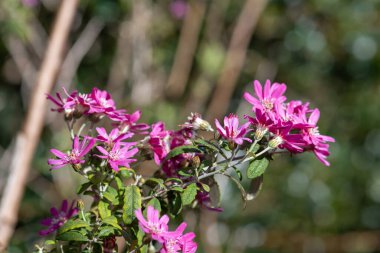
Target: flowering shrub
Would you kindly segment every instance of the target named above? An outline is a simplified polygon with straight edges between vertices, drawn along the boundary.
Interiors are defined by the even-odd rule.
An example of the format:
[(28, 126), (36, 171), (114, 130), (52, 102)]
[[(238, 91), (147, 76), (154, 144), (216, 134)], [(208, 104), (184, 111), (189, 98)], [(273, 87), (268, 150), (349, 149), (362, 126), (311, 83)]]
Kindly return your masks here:
[[(125, 110), (116, 108), (115, 103), (107, 92), (94, 88), (90, 94), (82, 94), (77, 91), (46, 97), (55, 104), (54, 112), (62, 113), (69, 129), (72, 142), (72, 150), (64, 151), (50, 149), (55, 158), (47, 160), (52, 170), (70, 166), (87, 180), (78, 188), (78, 194), (90, 195), (93, 200), (90, 207), (85, 208), (83, 201), (78, 200), (75, 207), (64, 200), (60, 209), (51, 208), (52, 217), (41, 221), (49, 229), (40, 231), (41, 236), (56, 232), (54, 240), (47, 241), (43, 246), (39, 246), (39, 252), (117, 252), (116, 236), (124, 238), (127, 252), (196, 252), (197, 246), (194, 232), (185, 232), (187, 224), (183, 222), (174, 230), (169, 229), (170, 217), (181, 217), (182, 210), (186, 208), (207, 208), (214, 211), (222, 211), (222, 207), (218, 206), (220, 196), (218, 185), (214, 177), (218, 174), (226, 176), (239, 187), (244, 202), (253, 199), (253, 194), (247, 194), (240, 182), (243, 177), (241, 168), (246, 168), (246, 177), (261, 184), (264, 172), (276, 153), (298, 154), (303, 152), (312, 151), (323, 164), (328, 166), (329, 146), (328, 142), (334, 142), (334, 138), (319, 134), (317, 123), (319, 118), (319, 110), (309, 108), (309, 104), (298, 101), (287, 102), (285, 97), (286, 85), (267, 81), (263, 87), (258, 81), (254, 81), (254, 94), (245, 93), (244, 97), (252, 106), (252, 114), (244, 115), (245, 123), (240, 123), (237, 115), (231, 114), (225, 117), (223, 125), (215, 119), (216, 130), (197, 113), (192, 113), (184, 124), (177, 130), (167, 130), (163, 121), (150, 125), (138, 122), (141, 115), (140, 110), (130, 114)], [(159, 167), (153, 176), (147, 177), (140, 176), (137, 169), (143, 169), (144, 163), (151, 160)], [(109, 133), (105, 128), (95, 127), (103, 119), (111, 121), (114, 127)], [(213, 132), (213, 138), (207, 140), (201, 136), (204, 131)]]

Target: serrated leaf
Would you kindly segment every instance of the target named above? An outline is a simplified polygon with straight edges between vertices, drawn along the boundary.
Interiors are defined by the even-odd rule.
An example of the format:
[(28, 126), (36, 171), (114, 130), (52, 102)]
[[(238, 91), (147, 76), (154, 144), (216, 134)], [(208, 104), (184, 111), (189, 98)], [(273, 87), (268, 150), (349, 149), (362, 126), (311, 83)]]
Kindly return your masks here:
[(109, 210), (109, 204), (102, 201), (100, 201), (98, 205), (98, 208), (99, 214), (102, 220), (103, 219), (104, 219), (110, 216), (111, 216), (111, 210)]
[(127, 224), (131, 224), (135, 216), (135, 211), (141, 208), (141, 195), (140, 191), (138, 187), (134, 185), (131, 185), (126, 187), (124, 195), (123, 216), (123, 221)]
[(247, 177), (251, 179), (261, 176), (265, 171), (269, 164), (269, 162), (267, 158), (263, 158), (259, 160), (255, 160), (251, 162), (247, 170)]
[(69, 220), (61, 226), (58, 231), (58, 234), (62, 234), (68, 231), (79, 228), (89, 228), (89, 224), (86, 222), (82, 220)]
[(120, 230), (122, 230), (122, 229), (118, 223), (117, 218), (113, 216), (110, 216), (106, 218), (101, 221), (105, 224), (111, 225), (111, 226)]
[(262, 188), (263, 180), (263, 175), (260, 176), (255, 178), (251, 181), (249, 190), (247, 194), (247, 200), (252, 200), (256, 198), (260, 192)]
[(185, 205), (190, 205), (194, 200), (196, 196), (197, 192), (197, 185), (195, 183), (191, 183), (193, 184), (188, 185), (181, 194), (182, 203), (185, 207)]
[(103, 226), (99, 228), (100, 232), (99, 230), (98, 237), (107, 237), (111, 235), (114, 235), (115, 233), (115, 228), (113, 227), (107, 226)]
[(165, 160), (168, 160), (181, 154), (186, 153), (202, 153), (202, 151), (198, 148), (196, 146), (190, 145), (183, 145), (185, 146), (180, 146), (173, 149), (169, 152), (165, 158)]
[(88, 238), (84, 235), (76, 231), (70, 231), (60, 234), (57, 235), (56, 239), (62, 241), (88, 241)]
[[(150, 206), (152, 206), (154, 209), (159, 211), (160, 213), (161, 211), (161, 206), (160, 202), (157, 198), (153, 198), (147, 203), (147, 207)], [(145, 216), (146, 214), (146, 210), (148, 209), (145, 209), (144, 212)]]

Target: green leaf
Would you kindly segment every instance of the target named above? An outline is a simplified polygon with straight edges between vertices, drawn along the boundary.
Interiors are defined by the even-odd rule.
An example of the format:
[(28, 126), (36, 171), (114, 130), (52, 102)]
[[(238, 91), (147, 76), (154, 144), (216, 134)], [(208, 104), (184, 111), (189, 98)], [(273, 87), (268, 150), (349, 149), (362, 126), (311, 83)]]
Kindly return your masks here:
[(158, 185), (162, 188), (165, 188), (164, 181), (163, 179), (157, 178), (148, 178), (145, 183), (148, 184), (149, 184), (150, 181), (152, 183)]
[(186, 145), (184, 146), (180, 146), (173, 149), (169, 152), (165, 158), (165, 160), (168, 160), (174, 157), (184, 153), (202, 153), (202, 151), (198, 148), (196, 146), (190, 145)]
[(82, 220), (68, 220), (64, 225), (59, 228), (58, 233), (58, 234), (62, 234), (68, 231), (73, 230), (79, 228), (88, 228), (90, 227), (88, 223)]
[(210, 187), (210, 191), (209, 194), (211, 202), (211, 207), (220, 207), (221, 198), (220, 189), (218, 183), (215, 181), (214, 180)]
[(98, 205), (99, 214), (102, 220), (103, 219), (104, 219), (110, 216), (111, 216), (111, 210), (109, 210), (109, 204), (102, 201), (100, 201)]
[(201, 183), (201, 185), (204, 190), (204, 191), (209, 192), (210, 192), (210, 188), (207, 184)]
[(196, 196), (197, 192), (197, 185), (194, 183), (191, 184), (185, 188), (181, 195), (182, 203), (185, 207), (185, 205), (190, 205), (194, 200)]
[(254, 178), (251, 182), (247, 196), (247, 200), (253, 200), (257, 197), (260, 192), (262, 188), (263, 180), (263, 175), (260, 176), (255, 178)]
[(182, 185), (183, 183), (183, 181), (181, 179), (177, 178), (169, 178), (165, 180), (167, 181), (165, 182), (173, 182), (171, 183)]
[(117, 205), (119, 204), (118, 195), (118, 191), (112, 187), (110, 186), (109, 185), (104, 193), (103, 191), (103, 197), (110, 201), (113, 205)]
[(123, 221), (127, 224), (131, 224), (135, 216), (135, 212), (136, 210), (141, 208), (141, 195), (140, 191), (138, 187), (134, 185), (131, 185), (126, 187), (124, 195), (123, 216)]
[(247, 177), (251, 179), (261, 176), (265, 171), (269, 164), (269, 162), (267, 158), (263, 158), (259, 160), (255, 160), (251, 162), (247, 170)]
[(80, 233), (77, 231), (70, 231), (60, 234), (57, 235), (56, 239), (62, 241), (88, 241), (88, 238), (84, 235)]
[(183, 188), (179, 186), (175, 186), (175, 187), (170, 188), (171, 191), (182, 192), (185, 190)]
[[(152, 198), (147, 204), (147, 206), (152, 206), (152, 207), (160, 212), (161, 212), (161, 206), (160, 201), (156, 198)], [(148, 209), (145, 209), (144, 212), (145, 216), (146, 214), (146, 210)]]
[(120, 230), (122, 230), (122, 229), (118, 223), (117, 218), (114, 216), (110, 216), (106, 218), (101, 221), (105, 224), (111, 225), (111, 226)]
[(116, 183), (117, 187), (119, 191), (124, 189), (124, 186), (122, 180), (118, 177), (116, 176), (114, 179)]
[(148, 245), (145, 245), (141, 247), (139, 251), (141, 253), (147, 253), (148, 251)]
[(107, 237), (111, 235), (114, 235), (115, 233), (115, 228), (110, 226), (103, 226), (99, 228), (100, 231), (98, 233), (98, 237)]
[(187, 177), (191, 176), (193, 175), (183, 170), (178, 170), (177, 172), (180, 176)]
[(182, 202), (181, 197), (179, 193), (170, 191), (168, 194), (168, 200), (169, 208), (171, 215), (176, 216), (182, 211)]
[(55, 245), (56, 243), (56, 241), (54, 240), (46, 240), (44, 244), (47, 245)]
[(196, 145), (200, 147), (202, 146), (206, 147), (211, 150), (214, 151), (219, 152), (219, 150), (217, 146), (216, 146), (212, 143), (202, 139), (198, 139), (193, 141)]
[(85, 182), (87, 183), (83, 183), (77, 190), (77, 194), (81, 194), (89, 188), (92, 184), (92, 182)]
[(227, 177), (232, 180), (231, 181), (235, 183), (239, 190), (240, 190), (242, 199), (243, 201), (243, 208), (247, 207), (246, 206), (247, 200), (247, 194), (244, 188), (239, 181), (232, 176), (228, 174), (222, 174)]
[(145, 235), (145, 233), (139, 226), (139, 229), (136, 234), (137, 241), (138, 245), (139, 246), (143, 245), (143, 239)]

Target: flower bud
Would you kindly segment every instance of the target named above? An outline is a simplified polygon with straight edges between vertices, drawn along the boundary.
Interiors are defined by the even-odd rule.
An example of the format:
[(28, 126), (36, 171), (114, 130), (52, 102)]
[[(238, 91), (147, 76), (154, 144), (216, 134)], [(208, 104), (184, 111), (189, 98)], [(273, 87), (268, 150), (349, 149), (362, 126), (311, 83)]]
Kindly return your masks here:
[(200, 156), (194, 156), (192, 159), (192, 163), (195, 168), (198, 168), (200, 165), (201, 161), (199, 157)]
[(275, 136), (274, 138), (269, 141), (268, 146), (271, 148), (276, 148), (284, 142), (282, 137), (280, 136)]
[(84, 203), (82, 199), (78, 199), (77, 202), (77, 208), (81, 211), (85, 210), (84, 209)]
[(214, 131), (209, 122), (203, 119), (199, 113), (191, 113), (191, 115), (187, 117), (188, 121), (183, 126), (191, 128), (195, 130), (200, 130), (213, 132)]
[(254, 134), (254, 136), (255, 140), (259, 141), (260, 140), (263, 138), (266, 133), (267, 133), (268, 129), (267, 127), (259, 126), (258, 126)]

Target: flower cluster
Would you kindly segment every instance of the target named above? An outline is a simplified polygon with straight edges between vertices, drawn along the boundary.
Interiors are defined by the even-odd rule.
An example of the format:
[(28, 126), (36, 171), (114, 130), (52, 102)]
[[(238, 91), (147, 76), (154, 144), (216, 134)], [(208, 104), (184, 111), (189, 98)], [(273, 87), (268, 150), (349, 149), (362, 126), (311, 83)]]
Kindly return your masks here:
[(329, 144), (327, 143), (336, 141), (331, 137), (319, 134), (317, 123), (319, 118), (319, 110), (309, 108), (309, 103), (303, 103), (300, 101), (291, 101), (287, 103), (284, 94), (286, 90), (286, 84), (272, 83), (272, 86), (268, 79), (263, 87), (257, 79), (254, 83), (255, 97), (246, 91), (244, 97), (252, 106), (252, 111), (255, 113), (255, 117), (246, 116), (255, 130), (255, 139), (260, 140), (266, 133), (270, 133), (269, 147), (274, 148), (283, 148), (292, 153), (298, 153), (306, 151), (313, 151), (317, 158), (328, 167), (329, 163), (326, 159), (329, 154)]
[(57, 107), (51, 110), (59, 112), (64, 112), (66, 120), (70, 121), (74, 118), (78, 118), (85, 116), (90, 120), (96, 122), (105, 116), (112, 121), (117, 123), (114, 124), (115, 128), (108, 134), (104, 128), (95, 128), (99, 136), (95, 137), (85, 135), (84, 137), (75, 136), (73, 140), (72, 150), (66, 153), (60, 151), (56, 149), (51, 149), (51, 152), (55, 155), (57, 159), (49, 159), (48, 162), (52, 169), (58, 169), (66, 165), (71, 165), (77, 170), (81, 169), (81, 164), (85, 163), (84, 156), (89, 153), (98, 141), (96, 148), (100, 153), (94, 155), (105, 160), (114, 171), (119, 171), (119, 166), (130, 167), (130, 163), (137, 161), (133, 157), (138, 151), (135, 142), (125, 142), (126, 139), (130, 138), (136, 133), (144, 133), (150, 127), (146, 124), (136, 123), (141, 116), (141, 112), (137, 111), (131, 114), (126, 113), (125, 110), (116, 110), (115, 103), (108, 92), (94, 88), (90, 94), (82, 94), (75, 91), (69, 94), (64, 89), (65, 98), (58, 92), (55, 98), (47, 94), (47, 98), (53, 102)]
[(63, 112), (67, 120), (71, 120), (73, 118), (79, 118), (86, 115), (91, 121), (96, 122), (105, 117), (106, 117), (115, 122), (117, 127), (123, 132), (140, 133), (146, 131), (149, 127), (147, 124), (137, 123), (141, 116), (141, 112), (137, 111), (129, 115), (125, 110), (116, 108), (115, 103), (111, 96), (108, 92), (101, 90), (97, 88), (93, 88), (91, 93), (88, 94), (75, 91), (69, 94), (64, 88), (65, 97), (59, 93), (56, 93), (56, 98), (47, 94), (47, 98), (53, 102), (56, 106), (52, 111)]
[(50, 210), (52, 217), (43, 219), (41, 222), (41, 224), (48, 227), (49, 228), (45, 230), (41, 230), (39, 233), (40, 235), (45, 236), (52, 233), (57, 230), (69, 219), (74, 216), (78, 213), (78, 209), (73, 207), (75, 202), (73, 201), (70, 206), (69, 208), (68, 203), (68, 201), (64, 199), (59, 210), (53, 207)]
[(193, 241), (195, 237), (195, 234), (191, 232), (184, 234), (183, 233), (187, 225), (185, 222), (181, 223), (175, 231), (169, 231), (168, 228), (169, 217), (167, 215), (163, 215), (160, 219), (159, 215), (159, 211), (155, 209), (151, 206), (147, 206), (147, 219), (145, 219), (142, 213), (141, 209), (137, 210), (135, 214), (139, 222), (139, 225), (146, 234), (150, 235), (152, 239), (158, 241), (163, 245), (160, 253), (176, 253), (181, 252), (188, 253), (192, 253), (196, 252), (197, 248), (197, 244)]
[[(177, 130), (168, 130), (163, 122), (157, 122), (150, 125), (137, 123), (141, 116), (140, 110), (129, 115), (124, 109), (117, 109), (114, 101), (108, 92), (95, 88), (88, 94), (64, 91), (64, 95), (57, 93), (56, 97), (46, 96), (56, 105), (53, 110), (63, 114), (71, 135), (72, 145), (71, 149), (65, 152), (57, 149), (50, 150), (55, 157), (47, 160), (52, 170), (61, 168), (68, 165), (85, 178), (77, 193), (88, 195), (93, 198), (90, 211), (85, 212), (84, 203), (78, 200), (79, 216), (78, 210), (64, 200), (60, 209), (51, 208), (52, 217), (41, 221), (49, 229), (40, 231), (40, 235), (47, 235), (57, 230), (56, 241), (70, 241), (74, 238), (79, 240), (76, 245), (68, 243), (69, 247), (77, 246), (77, 251), (102, 247), (104, 252), (113, 252), (118, 246), (115, 238), (123, 236), (129, 251), (145, 251), (154, 246), (151, 242), (153, 240), (161, 244), (160, 253), (196, 252), (195, 233), (184, 233), (187, 224), (183, 222), (174, 230), (169, 230), (169, 214), (176, 217), (185, 207), (192, 208), (204, 207), (213, 211), (223, 211), (220, 205), (221, 193), (215, 175), (225, 175), (238, 186), (244, 202), (254, 199), (255, 193), (247, 194), (241, 184), (243, 175), (238, 165), (249, 162), (246, 177), (252, 180), (263, 175), (274, 153), (299, 153), (311, 150), (323, 164), (328, 165), (329, 142), (335, 142), (332, 137), (321, 135), (318, 130), (319, 110), (310, 108), (308, 103), (297, 101), (286, 102), (286, 85), (267, 81), (263, 87), (258, 81), (254, 81), (255, 95), (245, 92), (244, 97), (252, 106), (252, 114), (244, 116), (246, 122), (240, 123), (238, 115), (232, 114), (225, 117), (222, 123), (215, 119), (216, 133), (203, 136), (201, 131), (213, 132), (214, 128), (197, 113), (192, 113), (184, 124)], [(141, 172), (146, 160), (153, 160), (159, 169), (150, 175)], [(97, 124), (103, 119), (108, 119), (113, 127), (110, 132)], [(166, 211), (162, 217), (155, 208)], [(141, 208), (145, 209), (147, 215), (145, 219)], [(232, 169), (237, 173), (229, 173)], [(82, 124), (79, 128), (76, 124)]]
[(188, 120), (185, 124), (181, 125), (181, 129), (177, 131), (167, 130), (165, 129), (165, 125), (162, 121), (152, 125), (152, 129), (150, 133), (149, 140), (150, 147), (154, 154), (154, 159), (157, 165), (162, 165), (163, 172), (168, 176), (177, 176), (177, 171), (182, 165), (191, 160), (194, 155), (190, 153), (182, 154), (171, 159), (167, 160), (166, 159), (167, 154), (172, 150), (177, 147), (192, 144), (192, 139), (196, 137), (196, 131), (199, 130), (210, 131), (214, 131), (210, 125), (207, 121), (203, 120), (200, 114), (196, 113), (192, 113), (188, 118)]

